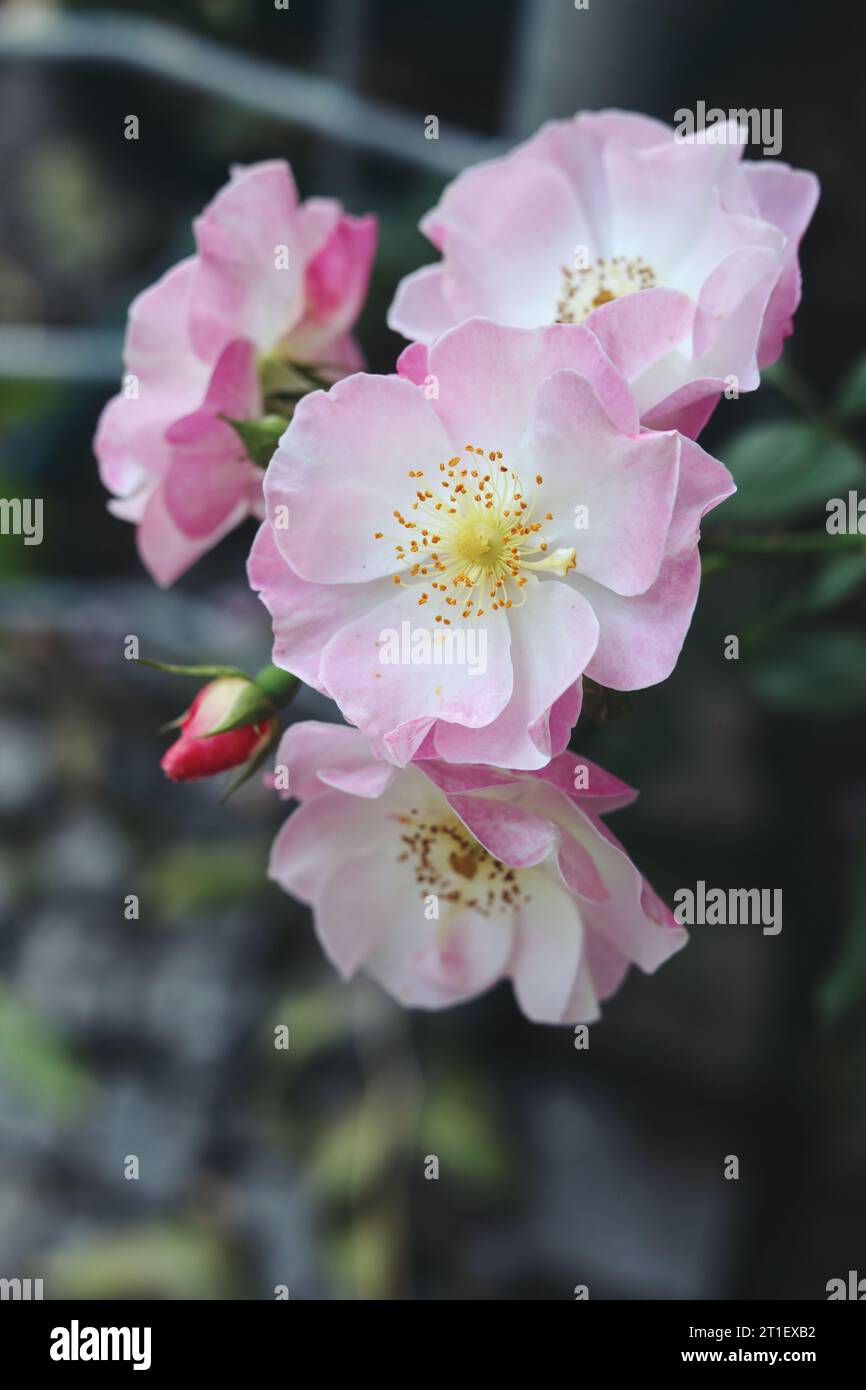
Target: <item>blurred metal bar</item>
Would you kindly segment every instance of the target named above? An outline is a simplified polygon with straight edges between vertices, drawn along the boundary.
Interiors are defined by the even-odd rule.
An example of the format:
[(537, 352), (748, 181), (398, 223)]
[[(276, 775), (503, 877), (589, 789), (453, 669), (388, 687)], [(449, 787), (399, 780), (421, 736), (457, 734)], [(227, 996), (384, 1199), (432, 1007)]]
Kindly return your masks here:
[[(368, 13), (367, 0), (319, 0), (320, 25), (314, 60), (316, 68), (323, 78), (337, 83), (343, 91), (355, 95), (359, 93), (363, 76)], [(339, 188), (342, 202), (352, 209), (360, 204), (361, 186), (358, 149), (337, 143), (324, 136), (317, 139), (316, 170), (320, 186), (324, 190)]]
[(336, 81), (301, 72), (227, 48), (218, 43), (153, 20), (102, 11), (83, 13), (13, 7), (0, 15), (0, 58), (64, 63), (111, 64), (182, 85), (224, 102), (230, 101), (359, 149), (449, 177), (468, 164), (503, 152), (502, 143), (441, 123), (439, 140), (425, 140), (423, 116), (372, 100), (342, 87)]
[[(373, 101), (352, 90), (359, 73), (344, 45), (342, 59), (329, 78), (314, 76), (230, 50), (217, 43), (152, 20), (108, 12), (74, 13), (15, 7), (0, 14), (0, 60), (115, 65), (174, 82), (226, 102), (233, 102), (308, 130), (357, 152), (371, 153), (449, 177), (470, 163), (503, 153), (503, 143), (442, 123), (437, 141), (425, 140), (423, 116)], [(0, 378), (109, 383), (120, 380), (122, 333), (117, 329), (0, 324)], [(359, 0), (334, 4), (326, 16), (333, 25), (345, 26)], [(360, 18), (348, 38), (359, 36)]]
[(27, 380), (52, 380), (70, 382), (119, 383), (122, 376), (122, 330), (93, 327), (47, 327), (25, 324), (1, 324), (0, 329), (0, 378)]
[(660, 47), (667, 53), (678, 30), (675, 0), (653, 0), (653, 4), (618, 6), (591, 0), (587, 9), (577, 9), (573, 0), (519, 0), (514, 25), (510, 61), (504, 93), (502, 128), (511, 139), (526, 139), (546, 120), (571, 116), (577, 109), (590, 110), (607, 105), (611, 88), (629, 92), (629, 106), (636, 110), (651, 110), (663, 96), (662, 76), (667, 68), (665, 62), (657, 59)]

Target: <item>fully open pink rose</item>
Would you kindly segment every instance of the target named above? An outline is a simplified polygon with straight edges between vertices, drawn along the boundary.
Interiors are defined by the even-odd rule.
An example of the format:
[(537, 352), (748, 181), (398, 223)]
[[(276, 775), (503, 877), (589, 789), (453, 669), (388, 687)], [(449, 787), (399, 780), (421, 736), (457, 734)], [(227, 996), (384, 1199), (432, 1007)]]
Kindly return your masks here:
[(286, 822), (273, 847), (269, 873), (284, 889), (313, 906), (317, 934), (327, 955), (345, 978), (362, 968), (406, 1006), (440, 1008), (472, 998), (502, 979), (511, 978), (520, 1008), (534, 1022), (573, 1023), (597, 1019), (600, 1002), (618, 989), (631, 963), (650, 973), (686, 942), (686, 936), (599, 817), (632, 801), (637, 793), (585, 759), (565, 752), (537, 775), (424, 761), (401, 770), (374, 758), (367, 740), (356, 730), (315, 723), (294, 725), (283, 737), (276, 760), (288, 769), (289, 794), (303, 803)]
[(699, 587), (698, 525), (703, 514), (734, 490), (728, 470), (678, 433), (641, 430), (633, 395), (588, 328), (559, 326), (528, 332), (473, 319), (441, 337), (430, 351), (430, 384), (360, 374), (303, 400), (269, 467), (265, 483), (267, 514), (250, 556), (249, 576), (274, 618), (274, 661), (336, 700), (345, 716), (401, 764), (420, 754), (460, 762), (534, 769), (563, 749), (579, 711), (582, 673), (618, 690), (652, 685), (671, 674), (687, 630)]
[[(415, 342), (426, 345), (461, 320), (476, 315), (514, 326), (533, 327), (553, 322), (588, 323), (632, 384), (643, 421), (660, 428), (676, 427), (696, 438), (731, 376), (741, 392), (757, 387), (760, 369), (777, 359), (801, 293), (796, 249), (819, 197), (816, 177), (776, 161), (743, 161), (736, 125), (725, 127), (727, 143), (701, 144), (678, 140), (669, 126), (638, 115), (610, 111), (551, 122), (505, 158), (471, 167), (450, 184), (420, 225), (443, 259), (404, 278), (390, 311), (390, 326)], [(422, 353), (411, 353), (417, 371)]]
[(362, 305), (375, 249), (376, 219), (349, 217), (333, 199), (299, 200), (291, 170), (285, 162), (275, 161), (233, 170), (231, 179), (195, 223), (197, 253), (175, 267), (132, 303), (126, 337), (124, 386), (103, 411), (95, 442), (102, 478), (116, 499), (109, 504), (115, 514), (136, 524), (141, 558), (158, 583), (169, 584), (250, 513), (262, 516), (261, 470), (250, 460), (237, 433), (221, 416), (244, 421), (258, 418), (268, 410), (268, 392), (283, 385), (298, 364), (313, 368), (319, 377), (330, 381), (362, 364), (350, 332)]

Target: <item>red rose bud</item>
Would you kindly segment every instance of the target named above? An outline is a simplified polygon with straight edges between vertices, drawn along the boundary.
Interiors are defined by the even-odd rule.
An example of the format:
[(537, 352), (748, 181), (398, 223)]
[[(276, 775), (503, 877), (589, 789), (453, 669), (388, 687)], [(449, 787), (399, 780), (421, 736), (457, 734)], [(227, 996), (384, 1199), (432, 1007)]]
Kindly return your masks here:
[(211, 733), (227, 721), (240, 698), (246, 696), (254, 683), (241, 677), (221, 677), (204, 686), (198, 693), (180, 726), (181, 735), (162, 757), (161, 766), (167, 777), (174, 781), (187, 781), (209, 777), (245, 763), (274, 739), (279, 727), (279, 720), (276, 715), (221, 733)]

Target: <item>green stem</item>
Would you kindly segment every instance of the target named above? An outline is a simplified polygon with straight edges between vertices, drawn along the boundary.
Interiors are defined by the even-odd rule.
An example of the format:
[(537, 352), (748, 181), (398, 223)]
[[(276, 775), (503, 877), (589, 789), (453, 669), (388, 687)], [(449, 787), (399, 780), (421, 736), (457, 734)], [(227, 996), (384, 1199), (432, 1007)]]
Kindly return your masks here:
[(263, 689), (277, 707), (281, 708), (288, 705), (299, 689), (301, 683), (296, 675), (270, 664), (261, 669), (253, 678), (256, 684)]
[(323, 370), (308, 366), (300, 366), (294, 363), (292, 368), (296, 375), (308, 383), (310, 390), (321, 389), (327, 390), (333, 382), (323, 375)]
[(713, 540), (710, 547), (704, 551), (705, 559), (715, 561), (717, 557), (738, 554), (761, 556), (779, 554), (802, 554), (854, 549), (866, 550), (866, 538), (858, 534), (841, 533), (836, 535), (802, 533), (759, 536), (739, 536), (721, 540)]

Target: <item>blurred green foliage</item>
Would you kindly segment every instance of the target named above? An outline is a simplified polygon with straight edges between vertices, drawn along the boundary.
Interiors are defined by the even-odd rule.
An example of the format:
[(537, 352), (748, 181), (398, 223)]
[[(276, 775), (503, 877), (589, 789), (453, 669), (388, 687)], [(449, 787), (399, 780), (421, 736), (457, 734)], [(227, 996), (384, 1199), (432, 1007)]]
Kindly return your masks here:
[(55, 1030), (23, 1001), (4, 986), (0, 984), (0, 1074), (26, 1099), (62, 1118), (71, 1116), (88, 1098), (90, 1087), (85, 1071), (72, 1057), (67, 1047)]
[(228, 1299), (238, 1296), (229, 1251), (218, 1232), (192, 1220), (138, 1225), (115, 1230), (110, 1237), (58, 1250), (42, 1259), (47, 1281), (56, 1297), (77, 1299), (126, 1299), (153, 1298), (171, 1300)]
[(849, 896), (850, 902), (848, 923), (836, 958), (830, 970), (820, 986), (818, 997), (820, 1011), (828, 1022), (837, 1022), (857, 1005), (862, 1006), (866, 998), (866, 833), (857, 844), (854, 852)]
[(246, 839), (197, 842), (185, 840), (171, 846), (152, 861), (145, 874), (144, 894), (158, 915), (170, 923), (181, 923), (188, 914), (211, 907), (250, 903), (269, 891), (266, 870), (270, 841)]
[(721, 518), (725, 525), (776, 526), (823, 508), (828, 498), (845, 494), (866, 478), (863, 462), (852, 446), (818, 426), (798, 421), (780, 421), (754, 425), (738, 434), (721, 451), (721, 457), (731, 471), (739, 491), (725, 502)]

